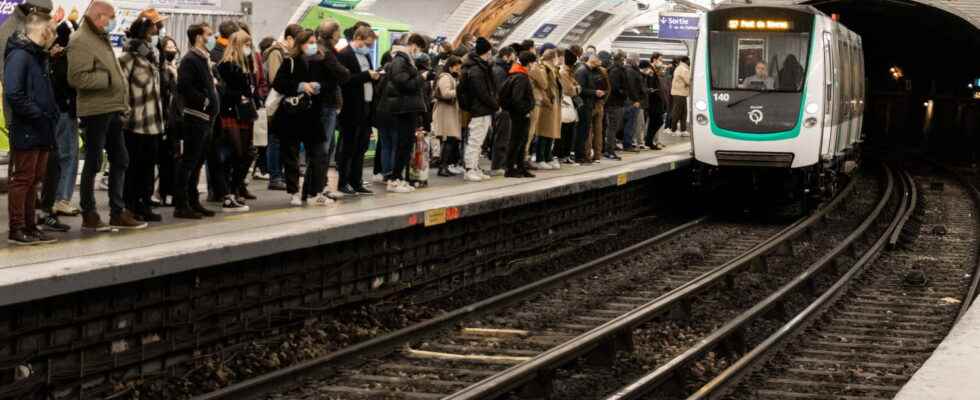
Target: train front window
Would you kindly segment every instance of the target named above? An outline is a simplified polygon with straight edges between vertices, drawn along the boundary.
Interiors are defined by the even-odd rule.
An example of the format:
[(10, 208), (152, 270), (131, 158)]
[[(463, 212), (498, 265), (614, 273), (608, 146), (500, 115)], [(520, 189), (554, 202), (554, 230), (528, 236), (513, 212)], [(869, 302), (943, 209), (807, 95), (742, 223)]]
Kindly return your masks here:
[(754, 32), (732, 31), (710, 31), (710, 59), (712, 88), (716, 90), (726, 90), (799, 92), (803, 89), (810, 44), (810, 34), (795, 32)]

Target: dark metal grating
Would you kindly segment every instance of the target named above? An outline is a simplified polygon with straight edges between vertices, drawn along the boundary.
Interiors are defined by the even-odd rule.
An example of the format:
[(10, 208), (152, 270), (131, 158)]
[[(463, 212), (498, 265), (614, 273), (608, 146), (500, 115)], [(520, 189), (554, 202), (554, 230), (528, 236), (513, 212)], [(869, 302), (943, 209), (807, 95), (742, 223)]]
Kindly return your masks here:
[(716, 151), (716, 156), (719, 166), (732, 167), (760, 167), (783, 168), (791, 168), (794, 158), (794, 153), (788, 153), (756, 152), (732, 151)]

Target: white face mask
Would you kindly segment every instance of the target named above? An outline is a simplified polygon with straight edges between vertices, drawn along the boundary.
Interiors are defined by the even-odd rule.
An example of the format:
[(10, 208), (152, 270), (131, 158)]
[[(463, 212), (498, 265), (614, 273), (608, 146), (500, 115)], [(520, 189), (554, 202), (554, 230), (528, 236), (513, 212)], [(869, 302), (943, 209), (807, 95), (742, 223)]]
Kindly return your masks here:
[(247, 47), (243, 48), (243, 54), (247, 57), (251, 56), (252, 54), (252, 50), (250, 47)]

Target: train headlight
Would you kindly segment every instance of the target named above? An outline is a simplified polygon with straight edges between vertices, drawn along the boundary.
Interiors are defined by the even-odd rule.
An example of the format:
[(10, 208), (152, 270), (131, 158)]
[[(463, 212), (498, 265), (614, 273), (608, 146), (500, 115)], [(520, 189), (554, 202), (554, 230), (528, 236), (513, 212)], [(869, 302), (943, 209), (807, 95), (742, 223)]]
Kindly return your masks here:
[(816, 126), (818, 122), (817, 118), (813, 117), (808, 117), (804, 122), (805, 127), (808, 128), (812, 128)]
[(707, 125), (708, 121), (708, 119), (706, 115), (698, 113), (696, 117), (697, 122), (701, 125)]
[(819, 110), (819, 106), (815, 103), (811, 103), (807, 104), (806, 109), (805, 109), (808, 114), (816, 114)]
[(696, 109), (700, 111), (706, 111), (707, 109), (707, 103), (703, 100), (698, 100), (695, 104)]

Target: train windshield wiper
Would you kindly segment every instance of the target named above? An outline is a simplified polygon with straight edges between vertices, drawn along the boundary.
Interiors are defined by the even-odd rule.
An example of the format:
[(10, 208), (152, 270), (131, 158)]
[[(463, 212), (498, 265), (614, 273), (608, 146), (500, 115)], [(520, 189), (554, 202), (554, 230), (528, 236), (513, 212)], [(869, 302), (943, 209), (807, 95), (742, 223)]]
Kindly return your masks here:
[(775, 91), (761, 91), (733, 102), (727, 105), (728, 109), (750, 99), (766, 94), (772, 93)]

